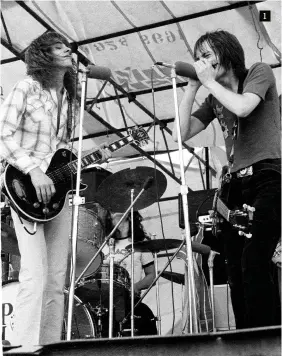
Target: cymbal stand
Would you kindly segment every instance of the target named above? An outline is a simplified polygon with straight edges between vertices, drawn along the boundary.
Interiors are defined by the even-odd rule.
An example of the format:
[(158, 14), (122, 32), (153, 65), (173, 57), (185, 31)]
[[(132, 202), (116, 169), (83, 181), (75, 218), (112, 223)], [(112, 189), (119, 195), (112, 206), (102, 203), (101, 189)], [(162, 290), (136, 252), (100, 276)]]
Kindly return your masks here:
[[(157, 322), (158, 328), (157, 326), (158, 334), (159, 335), (161, 335), (161, 321), (160, 308), (160, 304), (159, 287), (159, 280), (157, 280), (156, 283), (156, 295), (157, 313)], [(154, 255), (155, 274), (157, 277), (158, 273), (158, 261), (157, 250), (156, 252), (155, 250)], [(156, 235), (154, 233), (154, 239), (156, 239)]]
[(110, 262), (110, 272), (109, 291), (109, 338), (112, 338), (113, 334), (113, 306), (114, 308), (113, 301), (113, 288), (114, 272), (114, 268), (115, 248), (115, 242), (114, 238), (111, 237), (109, 240), (109, 250), (110, 254), (109, 258)]
[(186, 246), (187, 259), (188, 279), (188, 286), (186, 286), (187, 290), (189, 308), (190, 326), (190, 333), (198, 333), (199, 331), (197, 318), (196, 301), (195, 283), (194, 274), (192, 252), (192, 248), (190, 228), (189, 222), (188, 205), (188, 200), (187, 196), (188, 192), (188, 187), (186, 184), (184, 166), (183, 157), (182, 142), (180, 128), (180, 121), (178, 107), (177, 91), (176, 82), (176, 73), (175, 68), (171, 68), (171, 74), (173, 89), (174, 98), (175, 114), (175, 118), (177, 129), (178, 148), (179, 152), (179, 158), (181, 178), (181, 184), (180, 191), (182, 198), (183, 209), (184, 215), (185, 228)]
[[(135, 295), (134, 290), (134, 222), (133, 207), (132, 205), (131, 212), (131, 337), (135, 336), (134, 335), (134, 299)], [(131, 205), (134, 198), (134, 189), (131, 189)]]
[(76, 186), (76, 193), (73, 200), (74, 210), (73, 215), (72, 238), (72, 254), (71, 263), (70, 280), (69, 297), (68, 306), (67, 329), (67, 333), (66, 340), (71, 340), (71, 329), (73, 312), (74, 296), (75, 281), (76, 261), (77, 240), (78, 224), (78, 206), (82, 203), (82, 199), (79, 194), (80, 190), (81, 167), (82, 155), (82, 144), (83, 128), (84, 112), (86, 93), (87, 72), (82, 72), (81, 81), (81, 104), (80, 109), (79, 130), (78, 153), (77, 165)]

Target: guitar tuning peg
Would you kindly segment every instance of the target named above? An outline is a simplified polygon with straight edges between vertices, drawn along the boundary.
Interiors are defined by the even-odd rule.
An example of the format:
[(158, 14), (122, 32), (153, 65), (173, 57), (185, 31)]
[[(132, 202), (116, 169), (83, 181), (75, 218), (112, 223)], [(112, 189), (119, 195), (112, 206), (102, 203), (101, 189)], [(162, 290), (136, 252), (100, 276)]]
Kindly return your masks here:
[(255, 207), (250, 206), (246, 204), (243, 204), (244, 211), (245, 210), (246, 210), (250, 212), (254, 212), (256, 210)]
[(250, 233), (245, 233), (242, 231), (238, 231), (238, 234), (241, 236), (245, 236), (247, 238), (251, 238), (252, 236), (252, 234)]

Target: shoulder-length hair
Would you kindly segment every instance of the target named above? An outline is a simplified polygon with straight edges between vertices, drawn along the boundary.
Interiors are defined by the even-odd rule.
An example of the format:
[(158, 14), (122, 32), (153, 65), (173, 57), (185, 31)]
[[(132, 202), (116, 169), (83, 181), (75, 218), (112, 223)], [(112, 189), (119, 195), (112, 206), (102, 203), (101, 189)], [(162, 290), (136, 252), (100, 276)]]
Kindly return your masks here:
[[(27, 74), (40, 83), (44, 89), (49, 89), (51, 84), (52, 78), (52, 71), (54, 67), (54, 59), (51, 54), (51, 46), (59, 42), (64, 44), (69, 47), (70, 45), (66, 38), (58, 33), (53, 31), (45, 33), (34, 40), (30, 44), (25, 53), (25, 60), (27, 68)], [(76, 84), (76, 78), (75, 63), (73, 60), (73, 68), (70, 68), (65, 74), (64, 81), (64, 85), (71, 99), (75, 98)]]
[(222, 30), (218, 30), (213, 32), (208, 32), (199, 38), (195, 44), (194, 49), (194, 58), (196, 58), (196, 52), (204, 52), (204, 44), (207, 43), (212, 49), (217, 56), (220, 64), (225, 70), (233, 69), (234, 73), (238, 79), (244, 78), (246, 74), (247, 70), (245, 66), (245, 58), (244, 51), (240, 43), (236, 37), (232, 34), (226, 31)]
[[(143, 219), (141, 215), (138, 211), (134, 211), (133, 214), (133, 220), (134, 238), (134, 242), (137, 242), (142, 241), (145, 239), (150, 239), (147, 233), (146, 233), (142, 224)], [(112, 224), (111, 215), (109, 211), (106, 218), (105, 228), (106, 226), (106, 234), (109, 234), (114, 227), (113, 222)], [(129, 228), (128, 237), (131, 237), (131, 214), (129, 214), (127, 218), (129, 221)], [(114, 238), (118, 237), (114, 234)]]

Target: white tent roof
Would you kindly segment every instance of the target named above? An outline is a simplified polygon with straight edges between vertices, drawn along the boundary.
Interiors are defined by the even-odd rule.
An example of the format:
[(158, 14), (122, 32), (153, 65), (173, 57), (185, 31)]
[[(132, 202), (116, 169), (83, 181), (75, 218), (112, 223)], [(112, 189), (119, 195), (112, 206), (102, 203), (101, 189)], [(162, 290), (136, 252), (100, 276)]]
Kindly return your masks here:
[[(171, 63), (178, 61), (193, 63), (192, 53), (194, 44), (198, 37), (207, 31), (212, 31), (220, 28), (231, 32), (236, 35), (244, 47), (247, 66), (261, 60), (273, 66), (280, 94), (280, 81), (281, 5), (280, 1), (134, 1), (2, 1), (1, 42), (2, 83), (4, 98), (11, 88), (25, 73), (25, 66), (19, 59), (31, 41), (47, 30), (53, 29), (65, 35), (70, 41), (78, 44), (79, 57), (82, 61), (110, 68), (113, 75), (98, 98), (97, 93), (105, 82), (88, 78), (87, 93), (87, 102), (92, 108), (89, 113), (85, 111), (84, 124), (84, 149), (90, 149), (94, 143), (112, 142), (125, 133), (128, 126), (141, 125), (147, 129), (152, 142), (141, 150), (131, 145), (116, 152), (113, 157), (126, 157), (134, 155), (151, 153), (154, 148), (162, 153), (177, 149), (177, 145), (172, 139), (170, 135), (175, 114), (170, 72), (168, 68), (154, 66), (154, 62), (161, 61)], [(213, 122), (205, 132), (201, 133), (187, 143), (186, 147), (212, 147), (225, 145), (217, 122)], [(259, 22), (259, 10), (271, 10), (271, 22)], [(180, 101), (187, 78), (178, 77), (178, 100)], [(196, 99), (195, 108), (201, 103), (208, 93), (201, 87)], [(154, 120), (156, 124), (155, 134), (153, 127)], [(152, 84), (155, 90), (152, 96)], [(155, 136), (156, 145), (152, 144)], [(163, 124), (160, 130), (159, 122)]]

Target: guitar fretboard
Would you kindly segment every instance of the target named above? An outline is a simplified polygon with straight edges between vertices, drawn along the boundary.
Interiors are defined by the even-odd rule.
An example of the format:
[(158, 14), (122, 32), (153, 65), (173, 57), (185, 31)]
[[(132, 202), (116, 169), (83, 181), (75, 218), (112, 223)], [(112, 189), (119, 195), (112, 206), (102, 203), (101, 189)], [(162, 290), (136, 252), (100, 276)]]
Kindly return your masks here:
[[(73, 172), (74, 175), (77, 171), (78, 165), (78, 160), (75, 160), (49, 173), (48, 176), (52, 179), (54, 183), (58, 183), (64, 181), (70, 177)], [(101, 153), (96, 148), (95, 150), (81, 158), (81, 169), (82, 169), (92, 164), (94, 164), (100, 161), (102, 157)], [(113, 152), (134, 141), (133, 136), (129, 135), (125, 137), (110, 144), (107, 148), (112, 152)]]

